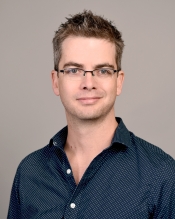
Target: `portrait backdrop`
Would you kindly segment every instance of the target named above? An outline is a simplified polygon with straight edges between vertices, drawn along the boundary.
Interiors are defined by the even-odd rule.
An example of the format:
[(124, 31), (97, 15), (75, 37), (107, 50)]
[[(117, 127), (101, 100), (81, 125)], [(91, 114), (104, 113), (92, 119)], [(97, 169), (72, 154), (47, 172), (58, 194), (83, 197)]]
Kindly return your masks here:
[(175, 158), (175, 141), (174, 137), (175, 131), (175, 31), (175, 15), (174, 11), (175, 7), (175, 0), (156, 0), (152, 1), (138, 0), (129, 1), (125, 0), (120, 1), (116, 0), (58, 0), (44, 1), (40, 0), (30, 1), (18, 0), (14, 1), (6, 0), (0, 0), (0, 113), (0, 145), (1, 149), (0, 156), (0, 218), (6, 218), (13, 179), (18, 165), (23, 158), (30, 153), (40, 148), (45, 146), (53, 135), (66, 125), (66, 120), (63, 107), (59, 98), (53, 94), (51, 86), (50, 73), (53, 68), (53, 62), (52, 39), (61, 22), (65, 22), (65, 17), (87, 9), (99, 15), (103, 15), (114, 22), (117, 27), (122, 33), (125, 44), (124, 52), (122, 62), (122, 68), (125, 73), (125, 80), (122, 95), (116, 98), (115, 108), (116, 116), (121, 117), (128, 128), (138, 136), (158, 146)]

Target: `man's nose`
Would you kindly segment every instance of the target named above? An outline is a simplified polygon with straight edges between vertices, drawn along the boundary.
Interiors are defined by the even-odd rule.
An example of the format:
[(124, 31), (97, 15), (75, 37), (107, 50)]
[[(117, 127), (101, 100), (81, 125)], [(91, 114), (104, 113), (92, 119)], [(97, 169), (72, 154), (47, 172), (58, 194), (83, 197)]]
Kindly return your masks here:
[(84, 76), (82, 76), (81, 87), (81, 89), (85, 89), (89, 90), (96, 89), (96, 85), (95, 74), (94, 76), (93, 71), (85, 71)]

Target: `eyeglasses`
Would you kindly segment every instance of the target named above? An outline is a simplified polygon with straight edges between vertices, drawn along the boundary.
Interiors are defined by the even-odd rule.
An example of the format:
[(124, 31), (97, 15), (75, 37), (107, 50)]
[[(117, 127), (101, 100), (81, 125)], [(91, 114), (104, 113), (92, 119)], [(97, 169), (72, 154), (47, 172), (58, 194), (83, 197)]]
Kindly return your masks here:
[(82, 69), (78, 68), (66, 68), (62, 70), (57, 71), (63, 73), (65, 76), (66, 77), (71, 80), (80, 80), (85, 76), (87, 72), (89, 72), (93, 75), (91, 76), (96, 76), (97, 78), (102, 79), (113, 78), (111, 77), (115, 74), (113, 73), (117, 73), (117, 77), (118, 76), (118, 72), (122, 69), (115, 70), (110, 68), (104, 68), (96, 69), (92, 71), (86, 71)]

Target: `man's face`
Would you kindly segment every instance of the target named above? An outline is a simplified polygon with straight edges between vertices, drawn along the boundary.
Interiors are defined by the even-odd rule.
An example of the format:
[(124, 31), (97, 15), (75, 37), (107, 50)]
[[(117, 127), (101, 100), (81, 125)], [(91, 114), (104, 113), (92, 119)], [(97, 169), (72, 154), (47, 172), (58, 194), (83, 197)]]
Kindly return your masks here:
[[(107, 116), (113, 113), (114, 115), (114, 106), (116, 95), (119, 95), (121, 91), (123, 80), (123, 72), (120, 70), (118, 78), (116, 72), (112, 77), (100, 79), (96, 76), (94, 76), (89, 72), (79, 80), (72, 80), (67, 78), (65, 74), (60, 73), (58, 78), (56, 71), (52, 71), (52, 81), (53, 89), (55, 94), (60, 96), (62, 102), (65, 108), (66, 114), (68, 118), (72, 117), (83, 120), (90, 120), (97, 119), (104, 116)], [(104, 67), (113, 66), (113, 69), (117, 69), (115, 58), (115, 45), (107, 40), (101, 39), (81, 37), (72, 37), (74, 36), (66, 38), (63, 42), (62, 47), (62, 53), (61, 58), (59, 64), (59, 71), (67, 67), (74, 68), (79, 65), (82, 69), (90, 71), (96, 69), (100, 65)]]

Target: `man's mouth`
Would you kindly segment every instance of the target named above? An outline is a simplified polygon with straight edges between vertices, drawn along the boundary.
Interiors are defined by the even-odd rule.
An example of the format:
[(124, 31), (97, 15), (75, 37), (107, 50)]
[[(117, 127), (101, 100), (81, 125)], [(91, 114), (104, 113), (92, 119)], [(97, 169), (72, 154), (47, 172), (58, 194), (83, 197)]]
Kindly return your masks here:
[(100, 98), (101, 100), (101, 97), (95, 96), (93, 97), (83, 97), (77, 98), (77, 101), (81, 102), (81, 103), (86, 105), (87, 104), (88, 105), (96, 103)]

